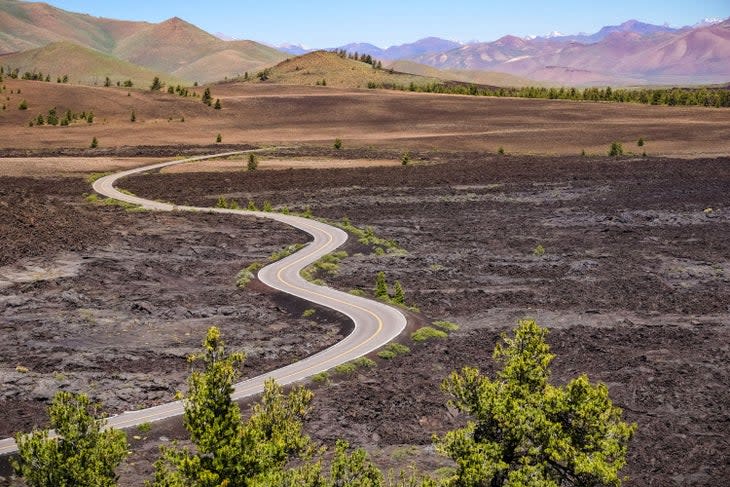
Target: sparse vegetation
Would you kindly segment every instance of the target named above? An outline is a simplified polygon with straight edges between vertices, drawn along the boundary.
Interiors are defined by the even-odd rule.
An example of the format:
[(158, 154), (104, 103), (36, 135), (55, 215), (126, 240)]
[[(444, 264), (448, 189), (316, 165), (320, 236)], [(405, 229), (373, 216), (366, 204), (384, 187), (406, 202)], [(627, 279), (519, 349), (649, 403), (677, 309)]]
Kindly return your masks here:
[(302, 317), (305, 318), (309, 318), (315, 315), (316, 311), (316, 310), (312, 308), (307, 308), (309, 309), (305, 309), (302, 313)]
[(126, 436), (123, 432), (111, 428), (106, 429), (104, 420), (100, 419), (100, 410), (98, 405), (93, 405), (86, 395), (61, 391), (56, 394), (49, 409), (50, 425), (59, 438), (50, 438), (49, 430), (37, 430), (28, 434), (17, 434), (16, 439), (19, 452), (18, 457), (10, 461), (14, 470), (29, 486), (37, 487), (83, 485), (109, 487), (116, 485), (115, 469), (128, 454)]
[(432, 325), (437, 328), (441, 329), (448, 332), (453, 332), (458, 331), (460, 327), (457, 323), (442, 320), (432, 321)]
[(608, 154), (610, 156), (615, 157), (622, 156), (623, 154), (623, 148), (621, 144), (617, 142), (613, 142), (610, 147)]
[(321, 257), (319, 260), (303, 269), (301, 272), (302, 277), (308, 281), (318, 284), (323, 284), (321, 280), (315, 278), (317, 274), (336, 275), (339, 270), (340, 261), (348, 256), (347, 252), (343, 251), (336, 251)]
[(215, 206), (216, 208), (231, 209), (237, 210), (241, 208), (238, 203), (234, 198), (229, 200), (223, 196), (218, 198)]
[(401, 159), (401, 164), (404, 166), (408, 165), (411, 160), (411, 156), (409, 151), (406, 151), (402, 154)]
[(380, 358), (388, 360), (392, 359), (400, 355), (404, 355), (410, 352), (410, 348), (405, 345), (396, 342), (392, 342), (387, 345), (377, 354)]
[(258, 159), (256, 155), (252, 153), (249, 153), (248, 158), (247, 166), (247, 170), (252, 171), (256, 170), (258, 166)]
[(417, 330), (411, 334), (411, 339), (416, 342), (422, 342), (433, 339), (443, 339), (448, 337), (448, 335), (445, 331), (434, 328), (429, 326), (425, 326)]
[(340, 138), (336, 138), (334, 142), (333, 147), (338, 150), (342, 148), (342, 141)]
[(538, 244), (533, 250), (533, 255), (535, 255), (537, 257), (542, 257), (545, 253), (545, 248), (540, 244)]

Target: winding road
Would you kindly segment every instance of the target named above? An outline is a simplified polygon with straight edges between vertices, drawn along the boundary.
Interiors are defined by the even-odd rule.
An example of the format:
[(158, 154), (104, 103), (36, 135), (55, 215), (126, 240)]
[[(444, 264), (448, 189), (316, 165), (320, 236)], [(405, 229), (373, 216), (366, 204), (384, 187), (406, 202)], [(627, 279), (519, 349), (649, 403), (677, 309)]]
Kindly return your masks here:
[[(307, 266), (345, 243), (348, 237), (347, 233), (330, 225), (306, 218), (275, 213), (173, 205), (146, 199), (120, 192), (114, 186), (119, 179), (132, 175), (160, 169), (174, 165), (256, 151), (237, 151), (161, 163), (124, 171), (103, 177), (94, 182), (93, 189), (99, 194), (156, 211), (189, 211), (246, 215), (276, 220), (301, 230), (311, 235), (313, 240), (299, 251), (260, 270), (257, 277), (265, 284), (278, 290), (343, 313), (354, 322), (354, 329), (345, 339), (330, 347), (300, 361), (262, 375), (235, 384), (232, 399), (240, 399), (255, 395), (263, 391), (264, 382), (271, 378), (284, 385), (293, 383), (365, 355), (383, 346), (395, 338), (406, 328), (406, 317), (397, 309), (382, 303), (309, 283), (300, 276), (300, 271)], [(182, 400), (135, 411), (130, 411), (108, 418), (108, 427), (127, 428), (142, 424), (182, 415), (184, 411)], [(14, 439), (0, 439), (0, 455), (17, 451)]]

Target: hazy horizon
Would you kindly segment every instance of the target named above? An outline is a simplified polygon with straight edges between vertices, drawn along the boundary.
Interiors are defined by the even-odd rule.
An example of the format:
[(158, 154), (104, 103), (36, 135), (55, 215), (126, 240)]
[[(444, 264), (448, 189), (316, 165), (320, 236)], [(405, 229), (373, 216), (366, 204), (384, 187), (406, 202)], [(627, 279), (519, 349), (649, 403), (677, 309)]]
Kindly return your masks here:
[(557, 0), (548, 4), (537, 1), (522, 2), (517, 11), (512, 4), (469, 1), (445, 3), (429, 0), (396, 3), (374, 0), (365, 6), (325, 0), (314, 0), (310, 2), (256, 2), (224, 0), (208, 2), (204, 6), (162, 0), (155, 2), (128, 1), (124, 3), (83, 0), (48, 0), (49, 4), (65, 10), (116, 19), (158, 22), (174, 17), (179, 17), (213, 34), (223, 34), (233, 38), (254, 40), (272, 45), (300, 44), (310, 48), (324, 48), (359, 42), (368, 42), (383, 48), (433, 36), (462, 42), (490, 41), (509, 34), (523, 37), (545, 35), (555, 31), (565, 34), (592, 33), (607, 25), (616, 25), (631, 19), (653, 24), (677, 27), (692, 25), (706, 18), (730, 18), (730, 3), (725, 0), (708, 0), (701, 6), (689, 5), (685, 2), (652, 0), (638, 3), (624, 0), (587, 6), (584, 2)]

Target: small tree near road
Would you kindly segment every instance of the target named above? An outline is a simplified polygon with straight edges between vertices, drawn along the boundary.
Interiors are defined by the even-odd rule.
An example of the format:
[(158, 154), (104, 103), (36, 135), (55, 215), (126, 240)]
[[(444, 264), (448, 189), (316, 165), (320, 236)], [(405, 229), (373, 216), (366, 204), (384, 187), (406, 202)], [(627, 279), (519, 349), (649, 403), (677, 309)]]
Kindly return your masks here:
[(251, 153), (250, 153), (248, 157), (247, 169), (250, 171), (253, 171), (257, 169), (258, 164), (258, 160), (255, 154)]
[(14, 470), (30, 487), (69, 486), (95, 486), (104, 487), (116, 485), (117, 477), (114, 471), (128, 453), (125, 433), (114, 429), (104, 429), (105, 422), (98, 419), (98, 407), (93, 406), (87, 396), (61, 391), (54, 398), (49, 410), (51, 426), (59, 438), (49, 438), (49, 430), (42, 430), (16, 436), (20, 457), (12, 462)]
[(457, 471), (448, 485), (459, 486), (621, 486), (620, 469), (625, 465), (629, 442), (637, 426), (623, 422), (621, 409), (613, 405), (604, 384), (592, 384), (584, 374), (562, 386), (549, 385), (550, 372), (549, 367), (554, 357), (545, 341), (547, 330), (539, 327), (534, 320), (521, 320), (512, 337), (504, 335), (493, 352), (494, 360), (502, 367), (493, 379), (482, 375), (477, 368), (466, 367), (460, 372), (453, 372), (441, 386), (452, 398), (450, 405), (472, 418), (465, 427), (450, 432), (438, 440), (437, 450), (456, 461)]

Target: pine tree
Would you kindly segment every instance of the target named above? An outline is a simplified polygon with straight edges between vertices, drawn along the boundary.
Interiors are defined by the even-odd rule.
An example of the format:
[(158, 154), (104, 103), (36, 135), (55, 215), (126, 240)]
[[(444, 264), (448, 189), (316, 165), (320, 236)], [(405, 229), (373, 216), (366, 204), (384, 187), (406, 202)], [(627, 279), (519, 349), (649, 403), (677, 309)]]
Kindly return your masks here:
[(486, 485), (497, 487), (508, 485), (583, 486), (621, 485), (620, 469), (625, 466), (628, 444), (637, 426), (621, 421), (622, 411), (613, 405), (604, 384), (591, 384), (585, 374), (562, 386), (549, 385), (550, 364), (554, 357), (545, 341), (547, 330), (541, 328), (532, 320), (521, 320), (512, 338), (504, 335), (492, 354), (495, 361), (502, 366), (493, 380), (481, 374), (477, 368), (465, 367), (459, 372), (453, 372), (441, 386), (452, 398), (450, 405), (473, 418), (465, 427), (450, 432), (437, 441), (437, 450), (456, 461), (457, 471), (449, 485), (469, 486)]
[(219, 110), (222, 108), (221, 103), (219, 99), (216, 99), (215, 106), (214, 104), (214, 109)]
[(98, 146), (98, 139), (95, 137), (94, 136), (90, 145), (90, 148), (97, 148)]
[(162, 84), (159, 78), (160, 77), (154, 77), (153, 81), (150, 88), (152, 92), (153, 91), (157, 91), (161, 90), (162, 86)]
[(248, 157), (247, 170), (252, 171), (256, 170), (258, 165), (258, 161), (256, 155), (252, 153), (250, 153)]
[(385, 273), (381, 270), (376, 276), (375, 295), (377, 298), (384, 299), (389, 299), (388, 287), (387, 285)]
[(58, 437), (50, 439), (49, 430), (41, 430), (26, 434), (18, 434), (16, 438), (19, 452), (18, 458), (11, 461), (15, 471), (31, 487), (67, 486), (80, 485), (106, 487), (116, 485), (115, 469), (128, 454), (126, 436), (123, 432), (112, 429), (104, 429), (105, 421), (97, 419), (99, 411), (98, 407), (92, 406), (87, 396), (61, 391), (54, 398), (49, 410), (50, 424)]
[(210, 90), (210, 88), (206, 88), (202, 97), (201, 100), (205, 105), (211, 106), (212, 102), (212, 98)]
[(392, 299), (392, 302), (396, 304), (405, 304), (405, 295), (404, 290), (400, 281), (395, 281), (394, 286), (394, 291)]
[(155, 486), (191, 485), (205, 487), (228, 485), (232, 486), (273, 485), (263, 480), (271, 477), (276, 472), (282, 472), (289, 461), (309, 448), (311, 441), (303, 432), (303, 420), (309, 409), (312, 392), (297, 386), (288, 395), (272, 380), (266, 381), (261, 402), (256, 404), (249, 420), (242, 423), (240, 409), (230, 398), (240, 365), (245, 357), (241, 353), (227, 354), (218, 328), (212, 327), (203, 343), (203, 353), (194, 357), (194, 362), (202, 361), (205, 369), (193, 372), (189, 380), (189, 392), (185, 402), (184, 423), (195, 446), (195, 452), (186, 449), (164, 448), (162, 457), (155, 465)]

